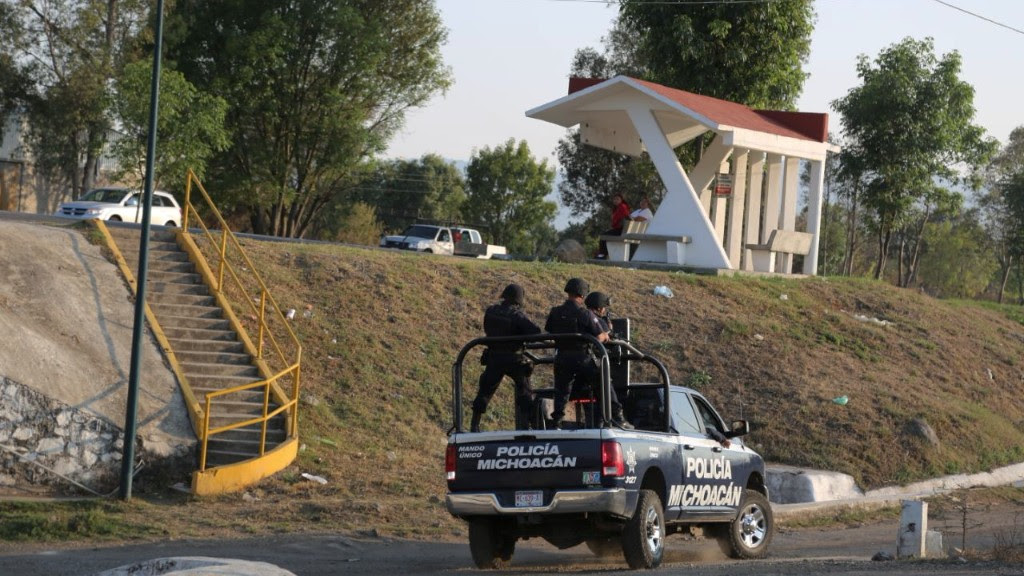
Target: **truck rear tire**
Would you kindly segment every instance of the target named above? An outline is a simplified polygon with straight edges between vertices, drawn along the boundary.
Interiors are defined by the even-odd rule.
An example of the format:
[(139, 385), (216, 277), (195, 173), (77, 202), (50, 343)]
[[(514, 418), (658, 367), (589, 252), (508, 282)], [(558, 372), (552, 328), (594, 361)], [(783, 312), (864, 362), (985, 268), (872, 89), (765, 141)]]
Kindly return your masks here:
[(586, 540), (586, 546), (596, 557), (603, 558), (608, 558), (617, 556), (621, 557), (623, 553), (622, 540), (621, 536), (610, 536), (606, 537), (593, 538)]
[(652, 569), (660, 565), (664, 552), (665, 523), (662, 505), (658, 496), (653, 490), (640, 490), (636, 509), (633, 515), (625, 524), (622, 535), (622, 549), (628, 565), (633, 569)]
[(772, 509), (765, 495), (750, 489), (744, 491), (743, 501), (736, 518), (729, 524), (713, 532), (723, 552), (734, 558), (741, 559), (758, 559), (766, 557), (773, 535), (774, 527)]
[(477, 568), (484, 569), (499, 569), (507, 567), (514, 552), (516, 538), (502, 533), (499, 523), (493, 519), (487, 518), (478, 518), (469, 521), (469, 542), (471, 554)]

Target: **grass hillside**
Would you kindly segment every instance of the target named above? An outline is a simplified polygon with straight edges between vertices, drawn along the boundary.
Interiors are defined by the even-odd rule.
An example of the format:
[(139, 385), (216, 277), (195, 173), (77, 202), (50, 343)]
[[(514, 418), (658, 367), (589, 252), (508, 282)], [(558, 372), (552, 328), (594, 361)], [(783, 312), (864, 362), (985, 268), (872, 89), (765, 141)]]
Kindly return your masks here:
[[(561, 264), (483, 261), (327, 245), (296, 245), (247, 241), (246, 246), (283, 307), (310, 311), (293, 322), (304, 346), (301, 432), (306, 446), (294, 470), (325, 476), (331, 482), (316, 492), (350, 511), (355, 525), (371, 525), (379, 515), (385, 525), (411, 513), (437, 528), (448, 524), (443, 508), (443, 450), (450, 417), (451, 361), (465, 341), (482, 334), (482, 314), (509, 281), (526, 287), (526, 312), (541, 325), (550, 307), (562, 301), (564, 280), (577, 274), (613, 297), (613, 314), (632, 318), (634, 344), (662, 358), (676, 382), (696, 386), (716, 404), (726, 419), (743, 416), (753, 423), (748, 442), (770, 462), (840, 471), (852, 475), (864, 489), (959, 472), (972, 472), (1024, 460), (1024, 316), (1021, 308), (942, 301), (872, 281), (829, 278), (796, 279), (698, 276), (678, 273)], [(495, 401), (485, 427), (510, 416), (510, 402)], [(929, 444), (916, 431), (914, 421), (924, 421), (937, 433), (938, 445)], [(275, 481), (305, 492), (308, 484), (287, 473)], [(468, 365), (467, 390), (471, 398), (479, 365)], [(652, 293), (655, 285), (668, 285), (676, 296), (670, 299)], [(512, 385), (506, 382), (499, 393), (510, 400)], [(850, 399), (844, 407), (831, 401), (842, 394)]]
[[(451, 363), (463, 343), (482, 334), (482, 314), (510, 281), (526, 287), (526, 312), (541, 325), (550, 307), (562, 302), (565, 279), (578, 275), (612, 296), (612, 313), (632, 319), (634, 345), (661, 358), (675, 382), (697, 387), (714, 402), (726, 419), (744, 417), (753, 423), (747, 441), (770, 462), (845, 472), (866, 489), (958, 472), (973, 472), (1024, 460), (1024, 309), (939, 300), (872, 281), (829, 278), (795, 279), (705, 276), (582, 265), (484, 261), (330, 245), (303, 245), (244, 240), (244, 244), (282, 308), (298, 309), (293, 324), (304, 346), (300, 416), (301, 455), (290, 469), (242, 493), (207, 499), (131, 504), (118, 510), (124, 530), (138, 534), (197, 536), (229, 531), (362, 530), (407, 537), (464, 536), (464, 527), (444, 511), (443, 455), (450, 415)], [(483, 426), (492, 427), (511, 418), (512, 384), (504, 383)], [(938, 444), (923, 440), (914, 421), (924, 421), (936, 432)], [(480, 366), (467, 364), (467, 393), (471, 400)], [(676, 297), (669, 299), (653, 294), (655, 285), (669, 285)], [(302, 472), (325, 477), (326, 486), (303, 478)], [(534, 384), (549, 385), (540, 370)], [(846, 395), (846, 406), (831, 400)]]

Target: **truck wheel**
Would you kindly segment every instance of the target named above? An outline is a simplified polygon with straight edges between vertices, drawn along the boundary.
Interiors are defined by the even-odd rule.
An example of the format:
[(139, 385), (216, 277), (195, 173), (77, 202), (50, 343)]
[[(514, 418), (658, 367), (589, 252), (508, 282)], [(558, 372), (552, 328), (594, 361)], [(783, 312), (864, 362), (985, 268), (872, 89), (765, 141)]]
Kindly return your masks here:
[(499, 569), (507, 567), (514, 552), (516, 538), (502, 534), (497, 523), (491, 519), (483, 518), (469, 521), (469, 541), (471, 554), (476, 566), (481, 569)]
[(117, 215), (113, 215), (108, 218), (108, 221), (115, 222), (121, 222), (122, 218)]
[(622, 535), (622, 548), (628, 565), (633, 569), (650, 569), (659, 566), (662, 560), (664, 548), (665, 525), (662, 505), (656, 493), (650, 490), (641, 490), (636, 509), (633, 515), (625, 524)]
[(591, 552), (596, 556), (600, 558), (608, 558), (617, 556), (621, 557), (623, 550), (621, 537), (617, 536), (604, 537), (594, 538), (586, 540), (586, 545)]
[(745, 490), (742, 505), (735, 519), (727, 526), (723, 526), (721, 530), (714, 533), (723, 552), (734, 558), (743, 559), (758, 559), (766, 556), (773, 534), (774, 527), (772, 510), (768, 501), (763, 494), (753, 490)]

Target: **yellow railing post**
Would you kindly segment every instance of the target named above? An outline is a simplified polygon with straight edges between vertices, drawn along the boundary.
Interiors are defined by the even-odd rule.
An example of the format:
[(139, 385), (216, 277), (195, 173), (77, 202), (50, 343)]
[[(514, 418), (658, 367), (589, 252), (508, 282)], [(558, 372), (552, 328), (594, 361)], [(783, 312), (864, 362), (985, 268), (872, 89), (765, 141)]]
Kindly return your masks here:
[(226, 264), (226, 256), (227, 248), (228, 230), (225, 228), (222, 232), (222, 236), (219, 256), (220, 260), (218, 274), (218, 284), (217, 289), (219, 293), (223, 290), (223, 284), (224, 272)]
[[(293, 372), (293, 385), (292, 398), (296, 400), (298, 396), (301, 367), (301, 364), (297, 364)], [(297, 402), (292, 409), (292, 416), (291, 420), (292, 424), (292, 434), (297, 436), (298, 430), (298, 425), (297, 421), (298, 415), (298, 407)]]
[(199, 468), (200, 472), (205, 471), (209, 436), (209, 425), (211, 406), (211, 399), (208, 395), (205, 399), (205, 408), (203, 416), (203, 434)]
[(189, 209), (191, 205), (190, 200), (191, 186), (194, 175), (191, 169), (189, 169), (187, 175), (184, 205), (184, 211), (182, 225), (182, 230), (188, 230)]
[(262, 289), (261, 294), (261, 298), (259, 316), (259, 328), (257, 352), (257, 358), (262, 359), (263, 355), (264, 332), (266, 327), (265, 318), (265, 310), (267, 291)]
[(265, 449), (268, 420), (268, 410), (270, 394), (270, 384), (268, 381), (264, 387), (264, 393), (262, 413), (262, 418), (261, 435), (259, 452), (261, 456), (264, 454)]

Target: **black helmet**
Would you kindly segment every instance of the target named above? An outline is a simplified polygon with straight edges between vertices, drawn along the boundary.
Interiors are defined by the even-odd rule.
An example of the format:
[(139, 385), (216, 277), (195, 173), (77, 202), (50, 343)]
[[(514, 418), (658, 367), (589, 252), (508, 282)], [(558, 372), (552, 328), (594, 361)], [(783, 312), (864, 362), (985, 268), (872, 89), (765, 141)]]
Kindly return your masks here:
[(585, 299), (585, 304), (587, 308), (591, 309), (606, 308), (610, 306), (610, 296), (602, 292), (598, 292), (594, 291), (587, 295)]
[(519, 284), (512, 283), (505, 287), (501, 295), (502, 300), (521, 306), (524, 304), (524, 289)]
[(580, 278), (571, 278), (566, 284), (564, 290), (567, 293), (572, 296), (583, 296), (589, 292), (589, 286), (587, 282)]

